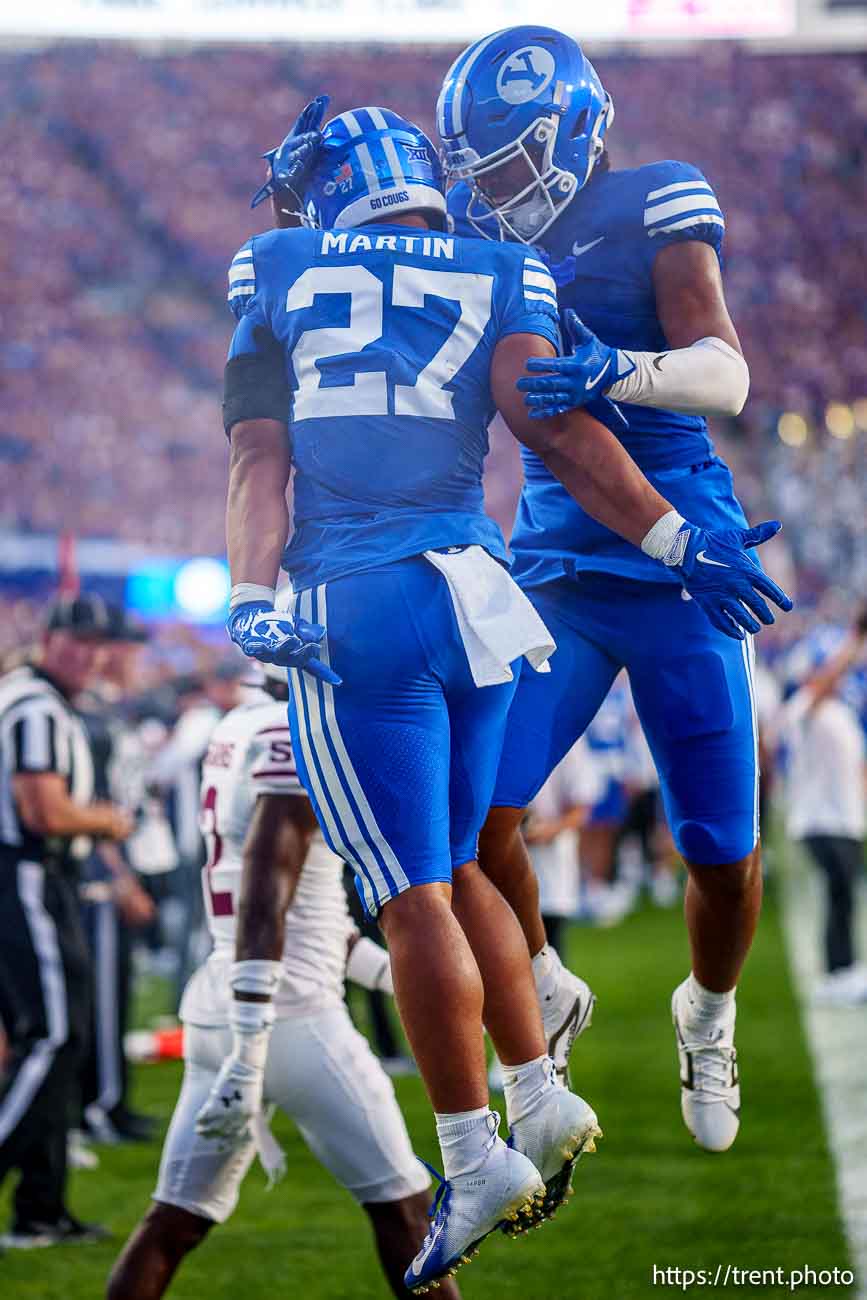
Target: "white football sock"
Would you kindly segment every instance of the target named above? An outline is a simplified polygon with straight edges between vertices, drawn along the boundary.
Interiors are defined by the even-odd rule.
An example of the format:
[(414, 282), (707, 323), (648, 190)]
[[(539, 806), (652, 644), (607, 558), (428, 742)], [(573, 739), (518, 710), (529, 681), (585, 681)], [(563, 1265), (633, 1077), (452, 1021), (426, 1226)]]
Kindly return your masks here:
[(499, 1115), (487, 1106), (463, 1112), (435, 1114), (437, 1134), (442, 1155), (444, 1175), (449, 1180), (468, 1174), (480, 1167), (489, 1148), (492, 1134), (497, 1132), (499, 1125)]
[(532, 958), (532, 967), (538, 996), (541, 1002), (549, 999), (557, 989), (562, 965), (559, 955), (555, 949), (546, 943), (544, 947)]
[(735, 1001), (735, 989), (720, 993), (705, 989), (696, 979), (691, 972), (687, 982), (686, 992), (690, 1010), (690, 1015), (695, 1018), (710, 1021), (720, 1020)]
[(555, 1079), (553, 1062), (547, 1054), (517, 1066), (503, 1065), (504, 1085), (503, 1089), (506, 1105), (507, 1118), (510, 1128), (534, 1109), (545, 1094), (557, 1085)]

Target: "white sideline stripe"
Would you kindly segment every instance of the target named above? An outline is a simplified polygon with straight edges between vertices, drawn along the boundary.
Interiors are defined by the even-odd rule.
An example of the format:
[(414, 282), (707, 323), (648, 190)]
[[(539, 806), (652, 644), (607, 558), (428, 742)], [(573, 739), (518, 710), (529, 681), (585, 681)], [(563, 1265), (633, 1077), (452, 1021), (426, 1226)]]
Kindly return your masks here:
[(550, 270), (546, 264), (538, 260), (527, 257), (524, 260), (524, 264), (525, 268), (531, 268), (543, 271), (550, 276)]
[(555, 295), (546, 291), (525, 289), (524, 294), (525, 299), (540, 300), (557, 306), (557, 300)]
[(228, 281), (230, 285), (238, 281), (255, 281), (255, 270), (250, 262), (239, 265), (233, 265), (228, 272)]
[(44, 869), (38, 864), (22, 860), (17, 867), (18, 892), (36, 955), (49, 1035), (37, 1041), (25, 1059), (13, 1084), (0, 1107), (0, 1142), (5, 1141), (14, 1130), (29, 1107), (47, 1075), (56, 1053), (68, 1037), (68, 1012), (64, 974), (57, 939), (56, 926), (43, 903)]
[(243, 261), (252, 261), (254, 255), (252, 249), (246, 249), (238, 252), (231, 261), (233, 265)]
[(380, 130), (385, 130), (389, 128), (383, 113), (378, 107), (367, 107), (366, 111), (370, 117), (375, 129)]
[(648, 234), (651, 238), (657, 235), (668, 233), (696, 225), (707, 224), (715, 224), (725, 229), (725, 222), (722, 217), (710, 214), (703, 214), (689, 217), (662, 227), (648, 230)]
[(644, 214), (644, 223), (645, 227), (655, 224), (660, 221), (693, 211), (698, 212), (708, 208), (721, 215), (721, 210), (718, 203), (713, 195), (706, 196), (693, 194), (688, 196), (682, 197), (651, 207), (646, 208)]
[(227, 295), (228, 301), (240, 296), (253, 295), (257, 291), (253, 285), (248, 286), (241, 286), (231, 289)]
[(646, 195), (646, 202), (663, 197), (670, 194), (691, 190), (699, 190), (713, 194), (712, 186), (706, 181), (694, 180), (696, 181), (684, 181), (671, 184), (650, 192)]
[[(310, 726), (304, 714), (304, 672), (290, 667), (288, 677), (297, 715), (302, 752), (315, 799), (325, 823), (325, 828), (335, 850), (354, 868), (358, 865), (357, 860), (336, 822), (313, 760)], [(367, 876), (359, 869), (356, 873), (361, 881), (365, 902), (369, 910), (374, 910), (374, 894)]]
[[(867, 1076), (867, 1007), (836, 1009), (813, 1005), (812, 992), (820, 972), (822, 899), (818, 872), (809, 869), (802, 850), (789, 851), (782, 881), (783, 920), (790, 967), (800, 1000), (802, 1019), (813, 1062), (814, 1075), (822, 1104), (826, 1131), (835, 1166), (839, 1208), (857, 1278), (851, 1300), (867, 1300), (867, 1109), (864, 1104), (864, 1081)], [(859, 883), (856, 909), (862, 951), (867, 950), (867, 890), (862, 879)]]
[[(347, 752), (335, 715), (335, 688), (328, 683), (324, 683), (325, 712), (331, 739), (348, 784), (370, 837), (376, 845), (398, 889), (409, 888), (410, 883), (394, 852), (379, 827)], [(327, 628), (327, 610), (326, 585), (318, 587), (318, 621)], [(326, 635), (321, 656), (323, 662), (330, 667), (328, 646)], [(382, 875), (378, 865), (376, 870)]]

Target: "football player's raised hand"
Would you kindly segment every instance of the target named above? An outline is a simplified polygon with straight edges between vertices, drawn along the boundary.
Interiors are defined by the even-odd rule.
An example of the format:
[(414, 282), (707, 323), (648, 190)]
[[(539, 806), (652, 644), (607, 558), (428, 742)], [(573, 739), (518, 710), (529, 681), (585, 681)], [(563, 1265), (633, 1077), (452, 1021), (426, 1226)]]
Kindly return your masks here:
[(318, 658), (318, 651), (325, 635), (325, 627), (299, 619), (293, 620), (287, 613), (276, 610), (273, 605), (265, 601), (251, 601), (238, 605), (230, 612), (226, 625), (230, 639), (248, 656), (261, 662), (302, 669), (332, 685), (340, 685), (342, 679)]
[(267, 179), (251, 200), (251, 207), (255, 208), (266, 198), (283, 192), (291, 196), (300, 208), (307, 182), (316, 162), (322, 138), (320, 129), (324, 115), (330, 100), (329, 95), (320, 95), (307, 104), (279, 146), (266, 152), (263, 156), (267, 161), (269, 167)]
[(685, 589), (702, 609), (715, 627), (734, 639), (743, 640), (746, 634), (759, 633), (761, 624), (770, 625), (776, 620), (764, 596), (785, 613), (793, 608), (793, 600), (760, 568), (748, 551), (770, 540), (783, 527), (779, 521), (767, 521), (751, 528), (710, 531), (685, 522), (673, 539), (662, 561), (680, 574)]
[(517, 386), (525, 394), (525, 401), (533, 418), (545, 419), (588, 404), (601, 397), (616, 382), (634, 369), (626, 354), (606, 345), (584, 324), (572, 309), (563, 313), (563, 338), (569, 353), (559, 358), (530, 358), (526, 368), (533, 372), (532, 377), (521, 377)]

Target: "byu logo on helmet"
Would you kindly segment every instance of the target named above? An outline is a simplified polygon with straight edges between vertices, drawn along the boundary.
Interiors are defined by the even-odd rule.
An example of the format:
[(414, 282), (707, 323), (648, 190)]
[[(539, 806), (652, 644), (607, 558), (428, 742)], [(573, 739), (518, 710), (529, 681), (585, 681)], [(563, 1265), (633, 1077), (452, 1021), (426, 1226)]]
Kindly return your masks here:
[(525, 103), (541, 94), (552, 81), (556, 68), (555, 60), (549, 51), (539, 46), (526, 46), (514, 52), (502, 63), (496, 82), (497, 90), (501, 98), (510, 104), (517, 105)]
[(491, 225), (501, 238), (535, 244), (589, 179), (604, 150), (604, 136), (614, 117), (613, 104), (589, 61), (573, 38), (548, 27), (530, 25), (504, 29), (473, 43), (458, 56), (444, 79), (436, 111), (447, 179), (467, 179), (474, 194), (465, 214), (481, 235), (491, 239)]

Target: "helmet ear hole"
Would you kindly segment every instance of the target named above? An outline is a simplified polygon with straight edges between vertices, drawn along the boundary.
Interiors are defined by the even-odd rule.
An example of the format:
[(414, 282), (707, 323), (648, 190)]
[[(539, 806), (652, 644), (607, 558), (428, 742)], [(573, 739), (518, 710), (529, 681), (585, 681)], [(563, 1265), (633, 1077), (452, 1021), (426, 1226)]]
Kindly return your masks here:
[(570, 139), (574, 139), (585, 134), (589, 118), (589, 108), (585, 107), (578, 115), (570, 135)]

